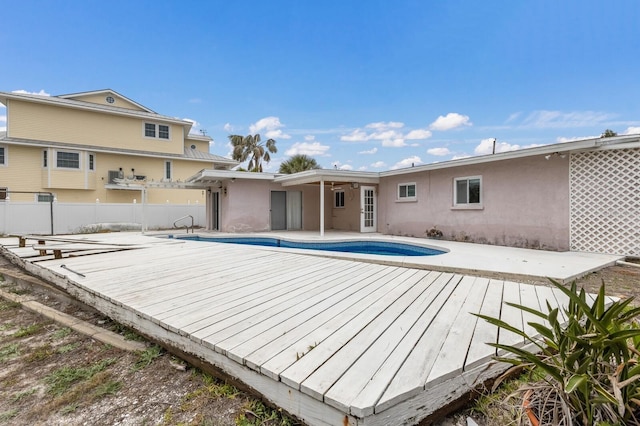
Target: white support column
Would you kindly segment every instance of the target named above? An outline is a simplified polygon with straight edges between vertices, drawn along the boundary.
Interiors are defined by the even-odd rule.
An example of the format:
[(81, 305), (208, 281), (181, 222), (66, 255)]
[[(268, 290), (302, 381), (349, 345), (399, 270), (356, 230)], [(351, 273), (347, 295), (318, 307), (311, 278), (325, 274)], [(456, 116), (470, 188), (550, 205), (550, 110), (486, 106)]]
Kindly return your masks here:
[(324, 196), (324, 180), (323, 177), (320, 181), (320, 236), (323, 237), (324, 235), (324, 201), (325, 203)]

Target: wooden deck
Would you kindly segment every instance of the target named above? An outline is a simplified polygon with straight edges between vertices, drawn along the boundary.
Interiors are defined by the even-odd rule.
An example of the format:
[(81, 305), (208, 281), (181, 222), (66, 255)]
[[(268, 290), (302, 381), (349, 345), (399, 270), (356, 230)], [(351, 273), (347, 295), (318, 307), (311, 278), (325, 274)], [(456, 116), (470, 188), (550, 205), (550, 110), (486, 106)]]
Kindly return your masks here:
[(0, 240), (4, 252), (29, 271), (61, 287), (115, 319), (184, 352), (190, 353), (234, 376), (277, 405), (310, 425), (383, 425), (416, 423), (507, 367), (490, 360), (495, 353), (485, 342), (524, 343), (517, 335), (501, 331), (470, 314), (481, 313), (499, 317), (516, 326), (528, 328), (529, 316), (502, 303), (510, 300), (537, 309), (567, 303), (562, 293), (551, 288), (477, 277), (280, 252), (258, 247), (155, 238), (132, 234), (98, 234), (45, 242), (45, 246), (61, 246), (63, 259), (55, 259), (53, 255), (39, 256), (42, 245), (19, 247), (16, 238)]

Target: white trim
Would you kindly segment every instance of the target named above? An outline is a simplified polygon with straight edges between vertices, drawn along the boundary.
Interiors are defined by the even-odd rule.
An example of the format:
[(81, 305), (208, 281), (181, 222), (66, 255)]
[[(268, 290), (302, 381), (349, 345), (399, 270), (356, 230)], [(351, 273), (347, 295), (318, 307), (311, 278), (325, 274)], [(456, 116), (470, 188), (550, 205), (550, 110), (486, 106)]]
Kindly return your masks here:
[[(173, 162), (170, 160), (165, 160), (163, 164), (164, 165), (163, 170), (163, 181), (172, 181), (173, 179)], [(169, 166), (168, 171), (169, 169), (169, 177), (167, 177), (167, 165)]]
[(4, 149), (3, 150), (3, 153), (4, 159), (2, 163), (0, 163), (0, 167), (8, 167), (8, 146), (5, 144), (0, 144), (0, 148)]
[[(145, 120), (142, 124), (143, 137), (146, 139), (151, 139), (163, 141), (172, 141), (172, 130), (171, 125), (154, 122), (149, 120)], [(160, 137), (160, 126), (164, 126), (167, 127), (168, 138), (164, 138)], [(148, 136), (146, 133), (146, 125), (154, 125), (154, 136)]]
[[(88, 172), (96, 172), (96, 154), (92, 152), (87, 152), (87, 166), (86, 168)], [(93, 164), (91, 164), (91, 160), (93, 157)]]
[[(399, 202), (404, 202), (417, 201), (417, 186), (416, 182), (407, 182), (403, 183), (398, 183), (397, 187), (396, 196), (396, 201)], [(400, 188), (405, 185), (406, 189), (407, 195), (403, 197), (400, 194)], [(409, 197), (408, 192), (410, 186), (414, 186), (414, 195)]]
[[(82, 170), (82, 166), (81, 151), (73, 150), (60, 150), (56, 149), (55, 151), (54, 149), (54, 165), (53, 165), (55, 169), (65, 170), (69, 170), (78, 171)], [(78, 156), (78, 166), (77, 168), (73, 167), (62, 167), (58, 166), (58, 154), (61, 152), (66, 153), (77, 154)]]
[[(474, 210), (483, 209), (483, 192), (482, 175), (475, 175), (476, 176), (453, 177), (453, 198), (452, 209), (457, 210), (466, 210), (464, 209)], [(479, 203), (469, 203), (469, 180), (479, 180)], [(466, 180), (467, 184), (467, 203), (458, 203), (457, 198), (457, 182)]]
[[(333, 208), (336, 209), (344, 209), (345, 207), (345, 191), (343, 190), (334, 190), (333, 203)], [(338, 194), (342, 194), (342, 205), (340, 206), (337, 205), (337, 200), (336, 195)]]

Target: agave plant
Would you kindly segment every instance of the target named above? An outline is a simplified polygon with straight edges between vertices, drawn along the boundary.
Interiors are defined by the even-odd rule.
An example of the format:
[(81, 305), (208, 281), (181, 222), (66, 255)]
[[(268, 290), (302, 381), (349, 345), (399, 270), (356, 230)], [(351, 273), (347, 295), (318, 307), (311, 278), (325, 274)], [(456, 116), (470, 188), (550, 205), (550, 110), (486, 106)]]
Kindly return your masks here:
[(547, 312), (543, 312), (521, 305), (509, 303), (509, 305), (539, 317), (541, 321), (528, 323), (539, 334), (532, 336), (499, 319), (477, 314), (490, 323), (521, 336), (534, 348), (534, 352), (513, 346), (493, 343), (489, 345), (515, 355), (515, 357), (502, 356), (495, 359), (518, 366), (529, 366), (544, 373), (544, 382), (526, 387), (529, 409), (535, 411), (538, 418), (547, 419), (541, 424), (592, 425), (607, 421), (616, 424), (640, 424), (640, 330), (635, 320), (640, 314), (640, 308), (631, 308), (632, 298), (614, 301), (607, 305), (604, 281), (596, 298), (591, 302), (582, 288), (579, 292), (574, 281), (569, 289), (551, 279), (553, 285), (569, 297), (568, 307), (563, 308), (566, 319), (564, 323), (558, 308), (554, 308), (547, 301)]

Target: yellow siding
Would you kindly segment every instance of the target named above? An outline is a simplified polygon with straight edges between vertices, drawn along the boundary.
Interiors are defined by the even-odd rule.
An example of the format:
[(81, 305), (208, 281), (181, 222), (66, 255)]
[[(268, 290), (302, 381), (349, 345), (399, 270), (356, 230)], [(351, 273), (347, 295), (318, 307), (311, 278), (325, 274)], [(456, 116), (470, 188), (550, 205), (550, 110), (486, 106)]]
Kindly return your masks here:
[(185, 147), (190, 147), (194, 144), (196, 150), (208, 153), (209, 151), (209, 142), (205, 141), (190, 139), (189, 140), (188, 135), (186, 140), (185, 138)]
[(11, 100), (8, 106), (7, 129), (10, 137), (17, 138), (51, 141), (124, 149), (129, 149), (165, 153), (182, 154), (184, 150), (184, 143), (183, 126), (170, 124), (170, 141), (144, 137), (144, 124), (145, 120), (141, 119), (39, 104), (34, 103)]
[[(42, 161), (42, 148), (23, 147), (10, 145), (4, 145), (7, 153), (8, 163), (7, 167), (0, 167), (0, 186), (9, 188), (10, 191), (36, 191), (43, 190), (41, 183)], [(35, 201), (35, 194), (10, 194), (10, 199), (16, 201)]]
[[(109, 170), (118, 170), (121, 166), (125, 176), (131, 176), (133, 167), (135, 175), (145, 175), (148, 181), (161, 181), (164, 173), (165, 159), (129, 156), (113, 154), (95, 153), (95, 172), (87, 171), (86, 152), (81, 152), (81, 170), (56, 170), (54, 150), (50, 150), (48, 169), (42, 167), (42, 152), (44, 148), (5, 145), (8, 162), (8, 167), (0, 167), (0, 187), (6, 187), (14, 191), (38, 191), (53, 192), (59, 202), (94, 202), (98, 199), (102, 202), (125, 203), (136, 201), (141, 202), (140, 191), (106, 189)], [(162, 203), (183, 204), (205, 203), (205, 196), (203, 190), (165, 189), (148, 189), (148, 203)], [(173, 164), (173, 180), (184, 180), (203, 169), (212, 167), (212, 163), (180, 160), (171, 160)], [(34, 201), (35, 194), (11, 194), (10, 199), (17, 201)]]
[[(67, 99), (70, 99), (103, 105), (107, 106), (111, 106), (139, 111), (144, 111), (143, 109), (121, 97), (115, 94), (109, 93), (103, 93), (99, 94), (95, 94), (76, 96)], [(115, 101), (113, 104), (109, 104), (106, 100), (107, 95), (113, 97)]]

